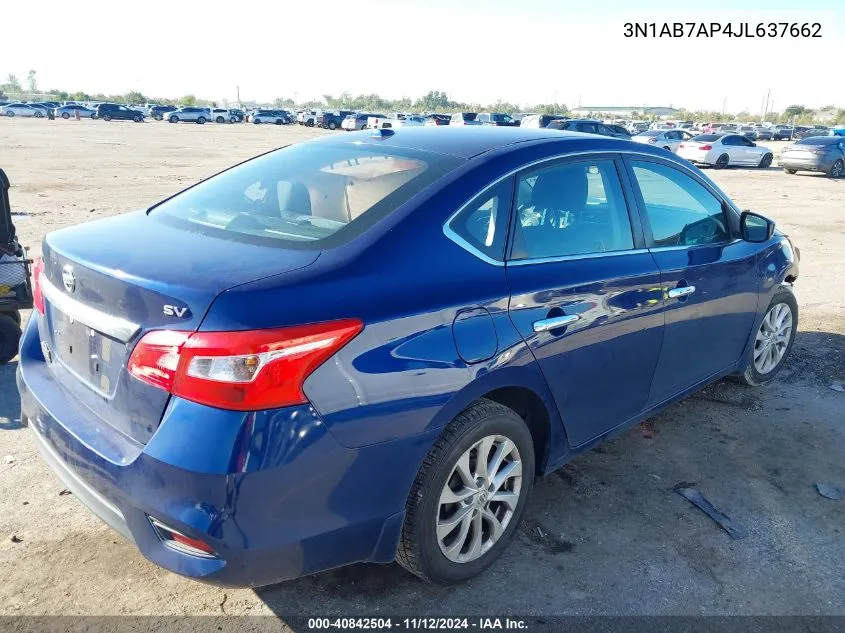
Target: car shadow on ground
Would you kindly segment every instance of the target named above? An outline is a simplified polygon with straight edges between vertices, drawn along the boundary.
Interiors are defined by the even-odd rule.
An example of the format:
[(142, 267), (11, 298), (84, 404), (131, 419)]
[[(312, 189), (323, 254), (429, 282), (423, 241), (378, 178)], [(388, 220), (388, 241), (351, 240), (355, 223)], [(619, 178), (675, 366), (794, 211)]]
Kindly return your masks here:
[(15, 374), (18, 365), (17, 360), (15, 360), (0, 367), (0, 430), (14, 430), (23, 428), (20, 418), (21, 409), (19, 396), (16, 385)]
[[(827, 613), (844, 607), (845, 577), (838, 571), (845, 562), (845, 549), (831, 550), (845, 520), (845, 505), (820, 498), (813, 483), (826, 478), (845, 488), (840, 459), (845, 449), (845, 429), (834, 421), (845, 402), (845, 395), (828, 387), (845, 382), (845, 335), (823, 332), (799, 332), (790, 360), (776, 381), (760, 389), (747, 388), (731, 380), (719, 381), (572, 461), (563, 468), (537, 482), (513, 542), (490, 570), (464, 584), (447, 588), (426, 584), (396, 565), (359, 564), (254, 590), (258, 596), (277, 616), (427, 614), (591, 614), (609, 612), (598, 604), (602, 595), (615, 595), (608, 609), (617, 614), (738, 613)], [(749, 537), (736, 541), (674, 490), (680, 482), (696, 486), (715, 506), (746, 526)], [(808, 588), (795, 595), (795, 573)], [(801, 451), (794, 450), (794, 437), (801, 437)]]

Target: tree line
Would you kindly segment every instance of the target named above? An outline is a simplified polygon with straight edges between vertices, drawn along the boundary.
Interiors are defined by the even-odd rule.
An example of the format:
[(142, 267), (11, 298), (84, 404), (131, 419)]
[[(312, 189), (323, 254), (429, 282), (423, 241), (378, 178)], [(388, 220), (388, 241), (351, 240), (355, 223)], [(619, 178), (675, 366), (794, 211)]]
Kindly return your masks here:
[[(270, 105), (276, 108), (304, 108), (342, 110), (358, 110), (372, 112), (481, 112), (485, 111), (509, 113), (526, 112), (575, 116), (564, 103), (543, 103), (525, 106), (500, 100), (492, 104), (471, 103), (455, 101), (444, 91), (432, 90), (416, 99), (405, 97), (398, 99), (387, 99), (375, 93), (354, 96), (347, 91), (337, 96), (324, 94), (321, 99), (297, 103), (289, 97), (276, 98)], [(63, 101), (102, 101), (135, 104), (154, 102), (164, 105), (185, 106), (205, 106), (216, 107), (229, 104), (199, 98), (190, 93), (179, 98), (152, 98), (138, 91), (131, 91), (121, 94), (88, 93), (80, 91), (70, 92), (55, 89), (42, 93), (38, 93), (36, 70), (29, 70), (26, 79), (26, 88), (30, 94), (50, 95), (50, 100)], [(764, 122), (801, 124), (824, 123), (831, 125), (845, 125), (845, 109), (832, 105), (817, 109), (812, 109), (802, 105), (792, 105), (780, 112), (769, 112), (763, 118)], [(725, 113), (714, 111), (681, 109), (675, 117), (682, 120), (726, 122), (736, 120), (746, 122), (759, 120), (759, 113), (742, 112), (736, 113)], [(20, 94), (25, 92), (24, 87), (15, 74), (9, 74), (5, 83), (0, 84), (0, 97), (5, 93)], [(642, 112), (633, 112), (628, 118), (639, 120), (650, 120), (658, 117)], [(612, 118), (614, 114), (595, 112), (595, 116), (602, 118)]]

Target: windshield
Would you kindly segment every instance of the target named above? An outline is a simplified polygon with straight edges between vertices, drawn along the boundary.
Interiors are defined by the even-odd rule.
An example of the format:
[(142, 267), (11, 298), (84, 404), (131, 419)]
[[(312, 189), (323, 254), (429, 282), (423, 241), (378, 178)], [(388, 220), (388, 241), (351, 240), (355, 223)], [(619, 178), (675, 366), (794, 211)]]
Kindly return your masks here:
[(302, 143), (278, 150), (241, 164), (193, 187), (154, 207), (151, 213), (158, 218), (191, 230), (197, 230), (234, 240), (280, 245), (291, 248), (326, 248), (346, 242), (362, 232), (424, 188), (461, 163), (461, 159), (417, 151), (361, 146)]

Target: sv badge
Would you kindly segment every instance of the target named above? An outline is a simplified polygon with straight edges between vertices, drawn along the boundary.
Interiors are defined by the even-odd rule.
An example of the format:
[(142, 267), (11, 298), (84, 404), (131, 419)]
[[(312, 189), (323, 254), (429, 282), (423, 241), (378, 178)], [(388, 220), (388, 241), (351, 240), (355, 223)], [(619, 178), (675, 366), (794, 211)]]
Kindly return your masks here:
[(186, 307), (182, 307), (171, 305), (163, 305), (163, 314), (166, 316), (181, 318), (189, 316), (189, 309)]

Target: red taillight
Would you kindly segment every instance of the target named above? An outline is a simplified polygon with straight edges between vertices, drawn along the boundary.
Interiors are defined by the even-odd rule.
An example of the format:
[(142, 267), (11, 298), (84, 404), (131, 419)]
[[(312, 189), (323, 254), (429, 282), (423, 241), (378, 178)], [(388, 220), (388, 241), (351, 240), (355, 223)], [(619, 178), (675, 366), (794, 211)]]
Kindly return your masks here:
[(679, 146), (679, 148), (684, 148), (685, 146), (685, 144), (684, 143), (680, 143)]
[(650, 138), (649, 137), (648, 143), (652, 144), (656, 144), (657, 143), (657, 139), (654, 137)]
[(709, 151), (713, 149), (711, 145), (703, 145), (699, 147), (700, 150), (705, 151)]
[(301, 326), (251, 331), (211, 332), (153, 331), (145, 335), (136, 345), (128, 364), (130, 375), (185, 399), (220, 408), (236, 410), (259, 410), (301, 404), (307, 401), (302, 390), (302, 385), (311, 372), (340, 349), (364, 328), (359, 320), (345, 320)]
[(35, 261), (32, 271), (32, 283), (33, 305), (38, 312), (43, 315), (45, 312), (44, 298), (42, 289), (41, 278), (44, 272), (44, 265), (42, 257), (39, 256)]

